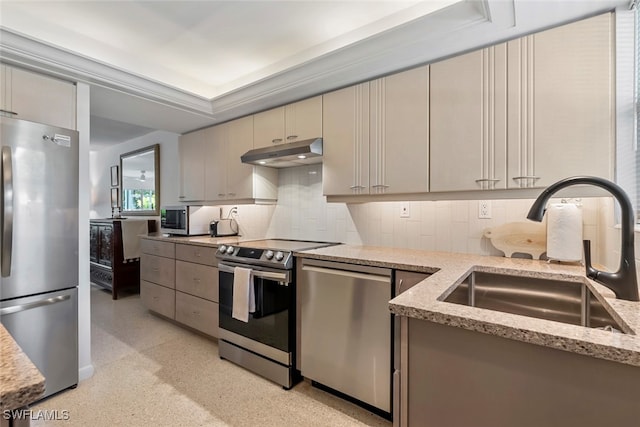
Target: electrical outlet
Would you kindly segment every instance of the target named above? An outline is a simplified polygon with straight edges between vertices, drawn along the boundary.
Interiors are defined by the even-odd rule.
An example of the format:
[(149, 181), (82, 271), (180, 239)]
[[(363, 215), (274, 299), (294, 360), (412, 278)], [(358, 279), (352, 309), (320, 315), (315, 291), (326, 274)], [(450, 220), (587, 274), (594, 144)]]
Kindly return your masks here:
[(403, 218), (410, 218), (410, 207), (408, 203), (402, 203), (400, 207), (400, 217)]
[(491, 201), (485, 201), (479, 201), (478, 204), (478, 218), (483, 219), (488, 219), (492, 218), (491, 207)]

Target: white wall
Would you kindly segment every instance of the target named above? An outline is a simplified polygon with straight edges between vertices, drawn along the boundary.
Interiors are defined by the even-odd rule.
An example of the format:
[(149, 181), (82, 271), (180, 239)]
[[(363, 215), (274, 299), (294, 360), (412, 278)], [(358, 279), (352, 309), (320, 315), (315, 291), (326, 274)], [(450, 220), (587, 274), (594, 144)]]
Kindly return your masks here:
[(120, 164), (120, 155), (141, 148), (156, 144), (160, 144), (160, 205), (178, 204), (180, 170), (178, 148), (179, 134), (162, 131), (156, 131), (141, 137), (110, 147), (97, 151), (91, 151), (90, 157), (91, 207), (91, 218), (100, 218), (111, 217), (110, 192), (111, 185), (110, 172), (111, 166)]
[(79, 379), (83, 380), (92, 376), (94, 371), (91, 358), (91, 327), (90, 294), (89, 251), (89, 231), (88, 222), (90, 206), (89, 164), (90, 106), (90, 87), (83, 83), (77, 83), (77, 129), (79, 133), (79, 203), (78, 207), (79, 223), (79, 244), (78, 249), (79, 271), (78, 302), (78, 337), (79, 359)]
[[(311, 165), (296, 168), (280, 169), (279, 176), (278, 203), (274, 206), (240, 205), (238, 218), (241, 233), (247, 237), (272, 237), (341, 242), (356, 245), (370, 245), (503, 256), (502, 252), (494, 248), (483, 235), (485, 229), (509, 222), (524, 221), (534, 199), (492, 200), (492, 219), (478, 219), (478, 200), (408, 202), (411, 218), (399, 218), (401, 202), (378, 202), (357, 204), (327, 203), (322, 193), (322, 165)], [(592, 240), (592, 246), (597, 250), (604, 235), (599, 228), (599, 213), (602, 204), (611, 199), (606, 197), (596, 198), (585, 198), (581, 200), (584, 225), (584, 238)], [(598, 259), (599, 252), (593, 258)]]

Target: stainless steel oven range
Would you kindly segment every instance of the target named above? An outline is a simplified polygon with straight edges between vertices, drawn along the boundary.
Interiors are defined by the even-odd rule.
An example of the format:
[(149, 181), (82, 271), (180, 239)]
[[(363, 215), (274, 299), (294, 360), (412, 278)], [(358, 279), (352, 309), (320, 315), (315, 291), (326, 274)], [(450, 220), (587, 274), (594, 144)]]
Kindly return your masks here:
[[(295, 259), (292, 252), (334, 245), (333, 243), (272, 239), (265, 239), (218, 246), (216, 255), (219, 260), (219, 357), (233, 362), (289, 389), (301, 378), (296, 368), (295, 354), (296, 346), (296, 305)], [(255, 310), (249, 313), (247, 321), (239, 320), (233, 316), (234, 304), (234, 283), (236, 273), (241, 274), (237, 267), (250, 270), (249, 288), (253, 290)]]

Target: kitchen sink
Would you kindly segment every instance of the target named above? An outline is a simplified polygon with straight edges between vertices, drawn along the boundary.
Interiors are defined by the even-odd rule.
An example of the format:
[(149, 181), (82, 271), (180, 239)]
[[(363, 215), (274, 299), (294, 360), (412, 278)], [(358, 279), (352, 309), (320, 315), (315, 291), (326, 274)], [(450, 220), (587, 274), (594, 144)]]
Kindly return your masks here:
[(598, 299), (584, 283), (563, 280), (527, 277), (518, 275), (503, 274), (474, 271), (443, 300), (447, 302), (554, 321), (623, 333), (624, 327), (617, 322)]

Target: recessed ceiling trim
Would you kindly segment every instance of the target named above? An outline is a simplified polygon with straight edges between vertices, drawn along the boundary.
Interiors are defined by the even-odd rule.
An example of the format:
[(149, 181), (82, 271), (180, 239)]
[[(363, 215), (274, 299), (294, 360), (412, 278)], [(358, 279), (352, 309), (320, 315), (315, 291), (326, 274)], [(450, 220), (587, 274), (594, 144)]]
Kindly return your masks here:
[(122, 91), (191, 111), (211, 115), (211, 100), (134, 74), (103, 63), (22, 35), (4, 28), (0, 28), (0, 60), (7, 63), (40, 70), (70, 80), (84, 82)]

